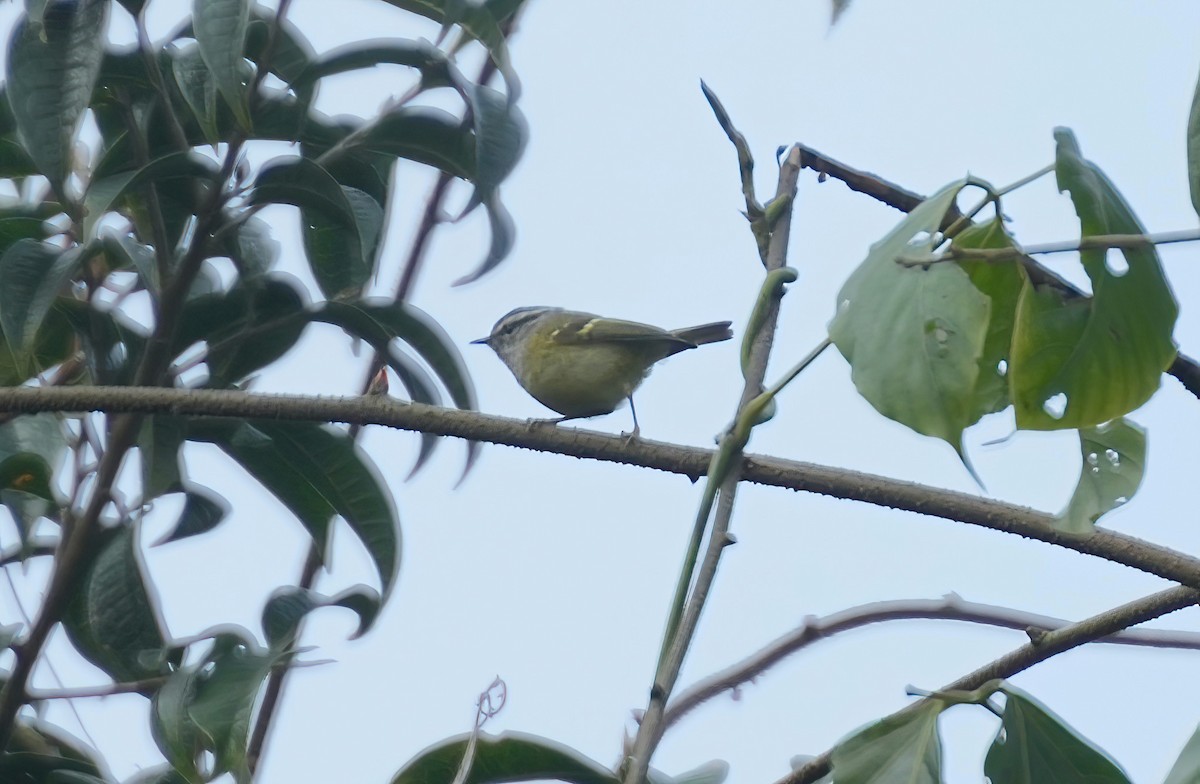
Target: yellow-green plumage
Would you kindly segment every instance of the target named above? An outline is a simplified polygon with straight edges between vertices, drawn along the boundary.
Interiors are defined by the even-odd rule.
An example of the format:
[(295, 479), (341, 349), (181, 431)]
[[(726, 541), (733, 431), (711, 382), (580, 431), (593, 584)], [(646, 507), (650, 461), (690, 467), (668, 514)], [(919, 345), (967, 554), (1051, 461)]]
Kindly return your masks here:
[(488, 338), (476, 342), (489, 344), (510, 369), (523, 388), (544, 405), (568, 418), (590, 417), (611, 412), (639, 386), (655, 363), (674, 354), (707, 343), (731, 338), (730, 322), (720, 322), (672, 331), (634, 322), (603, 318), (591, 314), (551, 308), (521, 308), (511, 312), (497, 322)]

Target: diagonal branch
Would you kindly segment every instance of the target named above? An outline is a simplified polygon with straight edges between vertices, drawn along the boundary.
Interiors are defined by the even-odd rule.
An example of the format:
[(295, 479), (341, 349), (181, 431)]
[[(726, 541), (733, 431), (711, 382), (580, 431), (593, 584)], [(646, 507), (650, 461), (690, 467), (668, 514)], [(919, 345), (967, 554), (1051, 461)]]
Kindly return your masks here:
[[(856, 169), (832, 159), (813, 149), (803, 145), (797, 145), (801, 152), (801, 165), (818, 172), (822, 177), (831, 176), (841, 181), (853, 190), (863, 193), (904, 212), (910, 212), (926, 198), (876, 175)], [(1086, 296), (1080, 289), (1025, 254), (1020, 258), (1027, 273), (1035, 284), (1053, 287), (1069, 298)], [(1167, 372), (1178, 379), (1195, 397), (1200, 398), (1200, 363), (1180, 352)], [(956, 207), (947, 212), (942, 224), (943, 230), (953, 225), (963, 217)]]
[[(969, 691), (979, 688), (991, 680), (1008, 678), (1065, 651), (1109, 636), (1119, 631), (1195, 604), (1200, 600), (1200, 591), (1180, 586), (1142, 598), (1048, 633), (944, 687), (940, 691)], [(830, 772), (832, 756), (831, 750), (809, 760), (776, 784), (806, 784), (816, 781)], [(919, 708), (925, 701), (921, 700), (893, 714), (889, 718), (907, 715)]]
[[(846, 609), (821, 618), (810, 617), (798, 628), (778, 638), (743, 660), (700, 681), (677, 696), (668, 706), (665, 724), (669, 728), (704, 702), (753, 680), (786, 658), (815, 643), (840, 633), (872, 624), (895, 620), (952, 620), (1025, 631), (1032, 639), (1041, 640), (1045, 633), (1067, 627), (1071, 622), (1062, 619), (993, 605), (964, 601), (956, 594), (950, 594), (939, 600), (896, 600), (875, 602)], [(1200, 650), (1200, 633), (1183, 631), (1151, 629), (1125, 629), (1093, 642), (1130, 646)]]

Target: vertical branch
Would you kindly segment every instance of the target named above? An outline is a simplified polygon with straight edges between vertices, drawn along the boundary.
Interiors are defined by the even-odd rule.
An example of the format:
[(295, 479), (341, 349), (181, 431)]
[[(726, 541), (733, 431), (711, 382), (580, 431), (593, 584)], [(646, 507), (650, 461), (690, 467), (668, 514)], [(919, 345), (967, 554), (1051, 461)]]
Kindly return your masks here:
[[(723, 437), (714, 465), (720, 460), (727, 461), (728, 469), (724, 473), (710, 470), (710, 480), (719, 482), (716, 511), (705, 554), (676, 628), (669, 621), (664, 655), (658, 668), (647, 709), (640, 724), (624, 777), (625, 784), (645, 784), (650, 760), (664, 732), (665, 707), (677, 680), (716, 575), (723, 549), (733, 541), (729, 533), (737, 486), (741, 477), (741, 453), (749, 434), (749, 428), (742, 421), (762, 392), (779, 311), (779, 296), (768, 289), (762, 293), (767, 300), (754, 334), (745, 336), (749, 350), (743, 369), (745, 381), (734, 426)], [(769, 280), (777, 280), (786, 262), (793, 204), (800, 167), (800, 151), (794, 147), (789, 150), (780, 172), (775, 199), (768, 205), (764, 217), (768, 234), (764, 260)], [(694, 536), (701, 536), (708, 516), (707, 508), (701, 508)], [(686, 586), (691, 566), (686, 563), (681, 588)], [(754, 202), (752, 188), (747, 188), (748, 206)], [(743, 166), (743, 184), (748, 178), (747, 167)], [(756, 229), (761, 225), (748, 215)], [(716, 97), (709, 95), (710, 104)]]

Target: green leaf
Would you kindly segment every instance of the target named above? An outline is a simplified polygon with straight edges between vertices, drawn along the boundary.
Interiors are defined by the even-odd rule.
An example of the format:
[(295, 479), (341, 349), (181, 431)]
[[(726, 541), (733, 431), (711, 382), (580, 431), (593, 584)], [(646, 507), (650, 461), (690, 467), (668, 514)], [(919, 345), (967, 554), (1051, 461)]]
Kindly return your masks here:
[(217, 85), (203, 59), (198, 44), (181, 48), (171, 59), (174, 77), (181, 93), (195, 117), (209, 144), (215, 147), (220, 142), (220, 135), (217, 123), (218, 101), (218, 90)]
[(511, 172), (519, 161), (528, 139), (528, 124), (520, 110), (502, 94), (484, 85), (475, 85), (471, 88), (472, 102), (472, 115), (476, 140), (476, 168), (473, 180), (479, 201), (489, 201), (493, 193)]
[[(965, 260), (959, 263), (978, 290), (990, 299), (991, 304), (989, 325), (979, 364), (979, 373), (973, 393), (972, 413), (968, 418), (972, 424), (983, 416), (1003, 410), (1010, 405), (1007, 369), (1017, 303), (1025, 281), (1024, 269), (1015, 258), (998, 262)], [(989, 222), (969, 227), (954, 238), (954, 248), (1013, 248), (1015, 244), (1005, 229), (1003, 220), (998, 217)]]
[(1087, 782), (1091, 784), (1128, 784), (1129, 779), (1111, 759), (1068, 726), (1057, 716), (1027, 694), (1007, 684), (1000, 688), (1007, 697), (1000, 730), (985, 758), (984, 773), (992, 781), (1007, 784), (1057, 784), (1061, 782)]
[(851, 274), (838, 295), (838, 310), (829, 328), (829, 336), (852, 367), (852, 378), (859, 393), (880, 413), (920, 433), (946, 440), (966, 462), (962, 449), (962, 431), (974, 421), (974, 395), (990, 319), (990, 303), (959, 266), (938, 263), (925, 268), (898, 264), (901, 255), (933, 249), (931, 239), (966, 181), (962, 179), (947, 186), (914, 209), (898, 226), (872, 247), (865, 261)]
[(85, 261), (100, 250), (99, 244), (63, 250), (40, 241), (25, 239), (15, 242), (0, 258), (0, 323), (13, 355), (24, 356), (28, 353), (46, 316), (60, 291)]
[(26, 151), (59, 195), (72, 168), (73, 147), (83, 114), (88, 106), (102, 60), (106, 38), (108, 3), (101, 0), (79, 0), (75, 2), (54, 2), (47, 6), (41, 25), (30, 24), (27, 18), (19, 22), (10, 41), (7, 65), (7, 91), (14, 118)]
[(488, 254), (480, 266), (472, 272), (454, 281), (453, 285), (457, 286), (475, 281), (492, 270), (510, 254), (515, 243), (515, 224), (511, 216), (497, 198), (491, 198), (485, 203), (491, 234), (491, 239)]
[(1078, 485), (1065, 510), (1055, 518), (1055, 528), (1072, 533), (1086, 534), (1094, 532), (1094, 523), (1105, 513), (1124, 504), (1132, 498), (1139, 486), (1143, 475), (1146, 455), (1146, 432), (1134, 423), (1123, 418), (1092, 428), (1080, 429), (1079, 434), (1083, 462)]
[(426, 40), (386, 39), (363, 43), (357, 42), (333, 49), (314, 59), (295, 78), (290, 85), (306, 109), (315, 98), (318, 82), (326, 77), (350, 71), (371, 68), (383, 64), (392, 64), (412, 67), (421, 70), (421, 85), (426, 88), (440, 86), (460, 86), (465, 82), (443, 52)]
[(210, 531), (220, 524), (230, 512), (230, 505), (225, 498), (212, 490), (189, 482), (184, 492), (185, 498), (185, 505), (172, 530), (155, 543), (156, 546), (176, 541)]
[(12, 217), (0, 217), (0, 254), (4, 253), (10, 246), (21, 239), (40, 240), (45, 239), (48, 235), (45, 222), (37, 218), (18, 216)]
[(110, 211), (117, 200), (134, 188), (146, 183), (152, 183), (159, 189), (181, 180), (189, 187), (198, 180), (210, 185), (219, 173), (219, 166), (210, 159), (193, 152), (178, 152), (168, 154), (151, 162), (136, 171), (123, 171), (109, 175), (104, 174), (111, 168), (118, 168), (116, 158), (107, 154), (97, 167), (96, 177), (89, 186), (85, 199), (86, 216), (84, 221), (85, 235), (91, 238), (97, 221)]
[(391, 340), (398, 338), (410, 346), (434, 371), (445, 386), (456, 406), (465, 410), (474, 410), (477, 405), (474, 389), (464, 362), (453, 342), (432, 317), (411, 304), (376, 298), (350, 302), (325, 302), (312, 312), (312, 319), (338, 326), (385, 354)]
[(125, 524), (104, 532), (97, 550), (98, 554), (69, 603), (63, 618), (63, 625), (74, 647), (89, 661), (118, 682), (143, 679), (164, 673), (166, 637), (157, 598), (145, 573), (132, 524)]
[(63, 433), (60, 415), (52, 413), (41, 413), (33, 415), (22, 415), (0, 425), (0, 489), (16, 491), (33, 495), (50, 502), (56, 501), (51, 485), (54, 470), (58, 467), (67, 448), (66, 438)]
[(262, 624), (266, 638), (272, 650), (281, 651), (288, 649), (294, 643), (303, 618), (315, 609), (336, 606), (352, 610), (359, 616), (359, 627), (350, 639), (358, 639), (371, 628), (381, 608), (382, 600), (376, 590), (359, 584), (332, 596), (326, 596), (304, 588), (288, 586), (277, 589), (267, 601), (262, 614)]
[(306, 250), (311, 268), (324, 294), (331, 297), (360, 288), (370, 277), (374, 268), (373, 262), (383, 221), (383, 210), (375, 200), (358, 190), (344, 188), (319, 164), (306, 158), (287, 157), (275, 159), (264, 166), (256, 181), (251, 203), (284, 203), (301, 207)]
[(297, 26), (293, 24), (285, 17), (279, 26), (275, 9), (256, 3), (250, 8), (250, 19), (246, 38), (245, 55), (261, 68), (273, 30), (275, 37), (267, 65), (268, 71), (287, 83), (296, 79), (311, 63), (316, 56), (314, 48)]
[[(616, 784), (619, 780), (613, 773), (575, 750), (539, 736), (524, 733), (506, 732), (499, 735), (480, 733), (475, 748), (470, 772), (462, 784), (491, 784), (495, 783), (551, 780), (579, 784)], [(459, 735), (429, 746), (406, 764), (391, 780), (391, 784), (421, 784), (453, 780), (467, 750), (470, 735)]]
[(207, 342), (205, 361), (210, 375), (208, 386), (225, 387), (270, 364), (283, 355), (297, 343), (307, 325), (302, 289), (291, 277), (283, 275), (240, 281), (228, 292), (216, 292), (195, 297), (185, 306), (174, 348), (177, 355), (199, 341)]
[(137, 444), (142, 468), (142, 501), (146, 503), (163, 495), (181, 490), (183, 486), (179, 452), (185, 440), (186, 428), (184, 422), (177, 417), (155, 415), (144, 417)]
[[(1093, 426), (1124, 415), (1146, 402), (1159, 387), (1162, 372), (1177, 356), (1172, 334), (1178, 308), (1153, 247), (1118, 250), (1089, 250), (1081, 253), (1082, 264), (1091, 282), (1093, 297), (1068, 301), (1057, 291), (1040, 289), (1027, 282), (1018, 305), (1009, 374), (1018, 427), (1025, 429), (1061, 429)], [(1083, 158), (1069, 129), (1057, 129), (1057, 172), (1059, 188), (1070, 193), (1080, 220), (1083, 237), (1107, 234), (1144, 234), (1143, 227), (1110, 181), (1095, 165)], [(1124, 256), (1124, 270), (1116, 262), (1119, 253)]]
[(214, 442), (284, 504), (309, 531), (316, 546), (323, 551), (327, 543), (329, 520), (339, 514), (362, 542), (379, 573), (384, 596), (388, 595), (398, 571), (400, 556), (400, 533), (398, 519), (391, 495), (373, 463), (345, 432), (308, 423), (193, 421), (189, 438)]
[(476, 166), (476, 151), (474, 134), (452, 114), (436, 108), (407, 106), (398, 108), (380, 117), (378, 122), (371, 126), (358, 141), (358, 146), (363, 149), (395, 156), (432, 166), (462, 179), (472, 180)]
[[(212, 634), (212, 647), (198, 663), (176, 669), (155, 695), (152, 705), (152, 733), (162, 753), (188, 781), (204, 781), (231, 771), (238, 782), (248, 780), (245, 759), (251, 713), (260, 688), (277, 657), (263, 650), (242, 630), (227, 628)], [(205, 751), (210, 752), (214, 758), (212, 776), (200, 776), (197, 758)]]
[[(410, 345), (432, 368), (446, 387), (456, 405), (465, 410), (474, 410), (477, 404), (472, 383), (461, 356), (450, 339), (434, 320), (422, 311), (406, 303), (379, 299), (354, 302), (330, 301), (322, 304), (313, 314), (313, 319), (339, 326), (349, 334), (365, 341), (386, 358), (413, 400), (432, 405), (440, 405), (440, 397), (422, 368), (392, 346), (391, 341), (398, 338)], [(415, 475), (430, 457), (437, 442), (437, 436), (423, 432), (421, 450), (409, 476)], [(472, 466), (479, 450), (479, 442), (469, 441), (466, 471)]]
[(193, 30), (202, 57), (212, 75), (217, 87), (243, 128), (250, 129), (251, 123), (248, 106), (247, 85), (244, 80), (244, 58), (250, 7), (250, 0), (193, 0), (192, 12)]
[(75, 353), (74, 331), (62, 308), (52, 305), (36, 335), (32, 347), (25, 351), (13, 352), (6, 337), (0, 337), (0, 386), (18, 386), (35, 375), (61, 363)]
[[(511, 101), (516, 101), (520, 94), (520, 83), (510, 61), (505, 36), (497, 20), (489, 8), (468, 3), (461, 13), (454, 13), (452, 23), (456, 24), (469, 36), (483, 45), (504, 79)], [(461, 0), (385, 0), (391, 5), (426, 17), (444, 25), (447, 21), (447, 9), (461, 6)]]
[(1186, 135), (1187, 159), (1187, 170), (1191, 199), (1195, 210), (1200, 216), (1200, 80), (1198, 80), (1193, 97), (1188, 120)]
[(251, 217), (238, 226), (237, 230), (230, 236), (225, 250), (237, 267), (240, 277), (250, 279), (260, 277), (271, 270), (278, 260), (280, 252), (280, 243), (273, 237), (270, 225), (259, 217)]
[(1168, 774), (1164, 784), (1200, 784), (1200, 726), (1188, 741)]
[[(838, 784), (941, 784), (941, 750), (937, 724), (939, 714), (947, 706), (939, 700), (931, 700), (921, 705), (915, 712), (899, 717), (890, 717), (870, 725), (840, 742), (834, 749), (832, 755), (833, 775)], [(1006, 778), (992, 780), (1009, 784)]]
[(382, 206), (366, 193), (355, 188), (340, 186), (353, 214), (355, 226), (349, 227), (340, 221), (327, 218), (323, 212), (302, 209), (301, 216), (306, 256), (314, 276), (323, 294), (330, 299), (358, 295), (375, 273), (380, 245), (379, 240), (385, 217)]

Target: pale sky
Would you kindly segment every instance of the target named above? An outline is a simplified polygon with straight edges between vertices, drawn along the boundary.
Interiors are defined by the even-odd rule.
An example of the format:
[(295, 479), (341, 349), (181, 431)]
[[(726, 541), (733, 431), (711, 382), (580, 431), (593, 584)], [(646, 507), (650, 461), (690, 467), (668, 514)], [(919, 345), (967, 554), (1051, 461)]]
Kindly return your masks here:
[[(413, 298), (460, 344), (486, 412), (518, 417), (547, 416), (486, 348), (466, 345), (516, 305), (558, 305), (673, 327), (729, 318), (741, 330), (762, 274), (744, 219), (734, 154), (700, 93), (701, 78), (716, 91), (755, 151), (761, 196), (774, 191), (776, 146), (796, 141), (925, 194), (969, 172), (1002, 186), (1053, 161), (1053, 127), (1071, 126), (1085, 155), (1105, 170), (1151, 232), (1195, 227), (1186, 178), (1184, 130), (1200, 59), (1200, 5), (1189, 2), (894, 2), (859, 0), (831, 31), (826, 0), (740, 2), (531, 1), (511, 50), (532, 135), (526, 155), (502, 192), (520, 231), (515, 253), (499, 270), (467, 288), (448, 285), (482, 259), (486, 237), (478, 220), (439, 231)], [(475, 697), (498, 673), (509, 685), (509, 705), (487, 728), (542, 734), (611, 766), (633, 709), (644, 709), (668, 604), (701, 490), (681, 477), (489, 445), (461, 488), (462, 444), (445, 441), (429, 467), (408, 483), (416, 438), (372, 428), (364, 440), (396, 496), (405, 545), (398, 586), (373, 632), (347, 643), (355, 619), (332, 610), (315, 616), (304, 637), (315, 658), (337, 661), (293, 676), (260, 778), (266, 784), (301, 781), (385, 782), (419, 749), (472, 727)], [(827, 498), (748, 486), (738, 494), (735, 534), (680, 683), (682, 687), (749, 654), (803, 620), (869, 601), (961, 594), (966, 599), (1076, 619), (1167, 587), (1157, 578), (1043, 544), (958, 524)], [(906, 704), (905, 686), (934, 689), (1024, 643), (1021, 633), (932, 621), (890, 623), (819, 642), (739, 693), (702, 707), (666, 736), (653, 765), (674, 774), (719, 757), (732, 765), (731, 782), (773, 782), (788, 772), (792, 755), (821, 753), (847, 733)], [(1200, 717), (1194, 653), (1094, 646), (1063, 655), (1013, 679), (1122, 764), (1135, 782), (1161, 781)], [(307, 546), (302, 527), (212, 450), (196, 448), (189, 464), (191, 478), (227, 493), (236, 513), (212, 534), (147, 553), (174, 636), (183, 637), (227, 621), (255, 629), (265, 595), (296, 578)], [(778, 417), (755, 432), (750, 450), (980, 493), (949, 447), (882, 418), (855, 394), (846, 362), (830, 350), (780, 397)], [(801, 274), (785, 299), (770, 379), (822, 340), (841, 283), (901, 214), (806, 171), (801, 177), (790, 262)], [(1166, 376), (1158, 395), (1132, 417), (1150, 432), (1147, 476), (1135, 500), (1102, 524), (1191, 554), (1200, 550), (1192, 498), (1200, 424), (1198, 401)], [(732, 416), (741, 384), (735, 341), (678, 356), (657, 369), (636, 397), (644, 437), (707, 446)], [(1027, 434), (987, 447), (1013, 430), (1006, 412), (967, 432), (967, 447), (991, 497), (1057, 513), (1073, 491), (1080, 463), (1075, 434)], [(262, 377), (258, 390), (352, 395), (368, 360), (335, 331), (313, 330), (297, 352)], [(437, 35), (382, 2), (295, 0), (291, 16), (320, 51), (363, 37)], [(82, 719), (120, 777), (157, 761), (140, 698), (80, 701)], [(1028, 245), (1079, 235), (1071, 204), (1046, 178), (1005, 202), (1017, 239)], [(997, 721), (981, 709), (957, 708), (942, 718), (947, 782), (976, 782)], [(1160, 254), (1182, 308), (1175, 337), (1185, 352), (1200, 356), (1200, 273), (1194, 246), (1171, 246)], [(369, 113), (408, 84), (398, 67), (326, 85), (318, 105), (329, 113)], [(379, 292), (390, 292), (430, 178), (416, 166), (403, 166)], [(359, 548), (343, 528), (324, 591), (373, 579)], [(267, 214), (285, 242), (284, 267), (305, 279), (292, 209)], [(58, 638), (50, 653), (69, 685), (101, 682)], [(154, 0), (151, 31), (162, 35), (190, 5), (181, 0)], [(613, 434), (629, 427), (627, 410), (583, 425)], [(1195, 608), (1161, 620), (1156, 627), (1200, 630)], [(146, 542), (169, 524), (169, 503), (149, 518)], [(1049, 258), (1054, 269), (1082, 281), (1076, 257)], [(56, 707), (50, 716), (79, 735), (71, 715)], [(18, 3), (0, 5), (0, 22), (7, 31)], [(127, 19), (114, 12), (113, 35), (128, 35)]]

